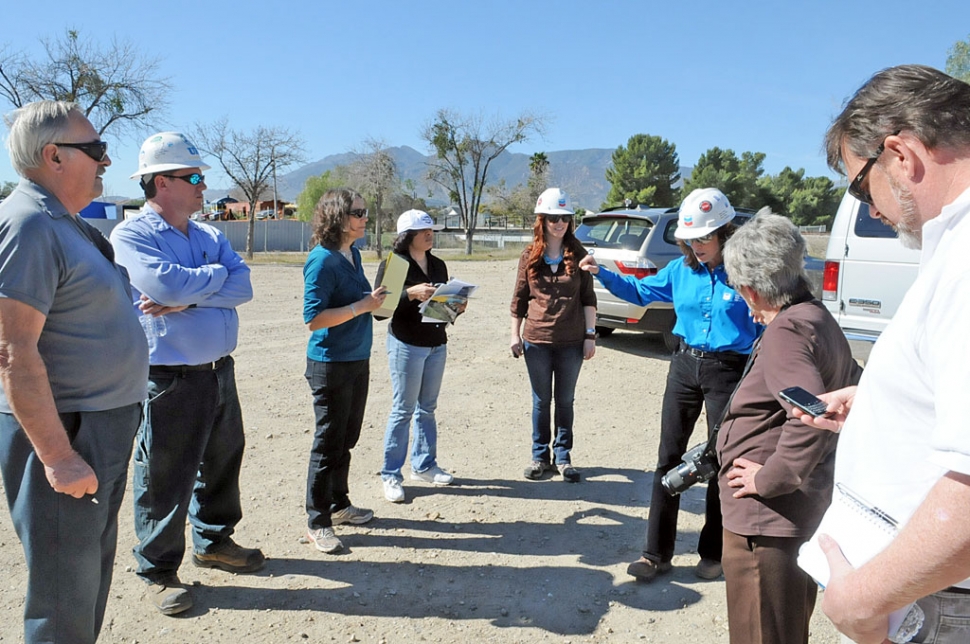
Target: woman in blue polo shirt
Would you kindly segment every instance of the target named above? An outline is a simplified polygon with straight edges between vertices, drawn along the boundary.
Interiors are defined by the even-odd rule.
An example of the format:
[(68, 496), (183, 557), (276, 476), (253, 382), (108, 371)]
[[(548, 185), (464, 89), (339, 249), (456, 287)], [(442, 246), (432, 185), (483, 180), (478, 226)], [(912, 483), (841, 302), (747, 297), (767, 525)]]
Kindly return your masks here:
[[(682, 339), (671, 360), (662, 407), (660, 444), (657, 468), (654, 474), (645, 544), (641, 558), (629, 565), (627, 573), (643, 581), (651, 581), (657, 574), (671, 570), (680, 497), (669, 495), (662, 486), (662, 476), (680, 463), (702, 408), (706, 407), (709, 434), (717, 423), (739, 379), (760, 327), (754, 322), (742, 297), (728, 285), (722, 257), (723, 245), (733, 231), (735, 211), (724, 194), (713, 187), (693, 191), (682, 203), (675, 235), (684, 257), (671, 262), (655, 275), (642, 279), (618, 275), (599, 266), (591, 255), (584, 258), (579, 266), (596, 276), (609, 291), (620, 298), (642, 306), (655, 301), (672, 302), (677, 318), (673, 332)], [(697, 549), (701, 559), (695, 571), (700, 578), (714, 579), (721, 575), (722, 525), (717, 481), (708, 481), (705, 518)]]
[(384, 299), (384, 287), (372, 290), (364, 274), (360, 254), (352, 243), (364, 236), (368, 213), (364, 199), (354, 191), (344, 188), (327, 191), (318, 202), (313, 216), (311, 246), (305, 265), (304, 320), (311, 332), (308, 344), (306, 378), (313, 394), (316, 429), (310, 456), (307, 485), (308, 537), (319, 551), (330, 553), (340, 550), (342, 546), (332, 527), (342, 523), (363, 524), (373, 517), (372, 511), (352, 506), (349, 497), (348, 476), (352, 449), (359, 439), (369, 384), (369, 360), (372, 342), (372, 311), (380, 307)]

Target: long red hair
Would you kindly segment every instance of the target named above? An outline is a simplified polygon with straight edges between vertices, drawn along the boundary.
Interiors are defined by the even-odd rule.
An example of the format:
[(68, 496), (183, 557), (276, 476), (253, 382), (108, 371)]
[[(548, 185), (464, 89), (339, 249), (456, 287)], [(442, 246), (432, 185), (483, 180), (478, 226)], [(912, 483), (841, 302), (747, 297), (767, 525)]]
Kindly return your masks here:
[[(546, 250), (545, 229), (545, 216), (537, 213), (533, 228), (534, 242), (527, 247), (528, 254), (528, 269), (532, 277), (537, 277), (539, 264), (544, 262), (543, 256)], [(563, 239), (563, 260), (567, 275), (573, 275), (578, 269), (578, 262), (587, 254), (585, 249), (574, 234), (575, 219), (572, 217)]]

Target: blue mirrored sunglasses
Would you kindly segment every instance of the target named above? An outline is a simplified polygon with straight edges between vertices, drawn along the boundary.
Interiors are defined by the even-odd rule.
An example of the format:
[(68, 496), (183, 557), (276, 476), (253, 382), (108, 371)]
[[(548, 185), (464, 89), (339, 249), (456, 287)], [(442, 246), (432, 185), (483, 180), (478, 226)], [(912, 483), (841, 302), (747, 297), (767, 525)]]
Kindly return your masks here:
[(166, 174), (160, 175), (164, 177), (176, 179), (180, 179), (189, 183), (193, 185), (197, 185), (203, 182), (205, 179), (204, 175), (199, 173), (194, 173), (187, 175), (170, 175)]

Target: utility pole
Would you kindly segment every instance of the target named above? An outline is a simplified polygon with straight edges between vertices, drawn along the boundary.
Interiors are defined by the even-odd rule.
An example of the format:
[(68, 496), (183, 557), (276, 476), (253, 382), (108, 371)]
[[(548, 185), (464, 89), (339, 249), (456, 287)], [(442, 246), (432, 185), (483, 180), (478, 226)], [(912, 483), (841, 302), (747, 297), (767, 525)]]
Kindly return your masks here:
[(273, 176), (274, 212), (274, 219), (280, 219), (277, 201), (277, 177), (276, 170), (275, 147), (274, 145), (271, 149), (271, 159)]

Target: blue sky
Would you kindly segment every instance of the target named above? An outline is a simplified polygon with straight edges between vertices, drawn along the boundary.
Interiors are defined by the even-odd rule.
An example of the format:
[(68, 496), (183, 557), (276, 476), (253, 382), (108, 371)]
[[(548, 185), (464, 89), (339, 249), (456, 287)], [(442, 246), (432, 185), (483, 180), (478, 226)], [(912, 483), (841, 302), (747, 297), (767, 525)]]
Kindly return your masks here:
[[(146, 56), (158, 56), (175, 89), (165, 128), (177, 129), (227, 116), (234, 127), (285, 126), (304, 135), (309, 161), (357, 148), (368, 136), (427, 152), (419, 132), (440, 107), (512, 118), (526, 109), (549, 117), (546, 135), (512, 148), (517, 152), (616, 147), (638, 132), (661, 136), (676, 144), (682, 165), (691, 165), (712, 146), (767, 153), (765, 169), (774, 174), (786, 166), (804, 167), (809, 175), (828, 174), (820, 148), (823, 131), (848, 96), (875, 71), (895, 64), (922, 63), (943, 69), (949, 46), (970, 36), (970, 4), (965, 0), (940, 0), (919, 9), (911, 2), (889, 0), (801, 2), (625, 1), (369, 1), (268, 2), (205, 0), (144, 3), (103, 0), (95, 4), (46, 0), (10, 3), (4, 9), (0, 46), (40, 54), (40, 38), (76, 28), (86, 37), (131, 39)], [(140, 190), (127, 177), (135, 168), (140, 140), (117, 139), (108, 133), (113, 164), (105, 180), (109, 193), (136, 196)], [(16, 180), (5, 153), (0, 156), (0, 180)], [(212, 170), (209, 187), (228, 187), (223, 177)]]

